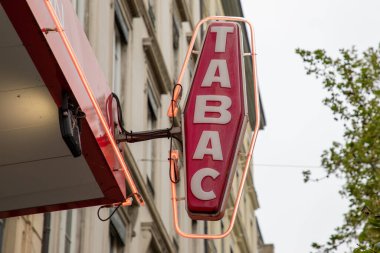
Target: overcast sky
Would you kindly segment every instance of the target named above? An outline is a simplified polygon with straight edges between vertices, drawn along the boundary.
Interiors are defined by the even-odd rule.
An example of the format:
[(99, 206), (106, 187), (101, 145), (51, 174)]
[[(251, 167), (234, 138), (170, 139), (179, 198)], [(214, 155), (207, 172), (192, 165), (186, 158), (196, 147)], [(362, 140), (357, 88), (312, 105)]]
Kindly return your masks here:
[[(335, 227), (341, 224), (346, 203), (337, 193), (342, 183), (335, 178), (316, 183), (303, 184), (302, 171), (310, 166), (319, 166), (322, 150), (329, 148), (333, 140), (340, 141), (342, 132), (340, 124), (335, 122), (329, 109), (321, 104), (326, 94), (319, 81), (310, 76), (306, 76), (301, 58), (294, 53), (297, 47), (312, 50), (322, 47), (335, 56), (340, 48), (348, 48), (355, 45), (360, 49), (378, 45), (380, 41), (380, 0), (321, 0), (317, 1), (299, 0), (242, 0), (245, 17), (253, 22), (255, 29), (259, 82), (267, 123), (265, 130), (260, 132), (254, 153), (255, 163), (254, 173), (260, 208), (257, 213), (262, 233), (266, 243), (275, 243), (275, 253), (304, 253), (311, 252), (311, 242), (325, 242)], [(323, 170), (319, 168), (311, 168), (316, 175), (323, 175)]]

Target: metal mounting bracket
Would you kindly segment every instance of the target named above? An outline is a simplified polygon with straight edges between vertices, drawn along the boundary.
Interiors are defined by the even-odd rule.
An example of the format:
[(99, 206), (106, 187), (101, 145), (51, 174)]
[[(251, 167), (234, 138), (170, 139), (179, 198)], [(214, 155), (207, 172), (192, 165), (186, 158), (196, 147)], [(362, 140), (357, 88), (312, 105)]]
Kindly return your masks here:
[(124, 142), (132, 143), (145, 141), (154, 139), (163, 138), (174, 138), (181, 142), (182, 141), (182, 137), (181, 132), (182, 132), (181, 127), (172, 127), (172, 128), (153, 130), (134, 132), (121, 132), (115, 134), (115, 138), (117, 143)]

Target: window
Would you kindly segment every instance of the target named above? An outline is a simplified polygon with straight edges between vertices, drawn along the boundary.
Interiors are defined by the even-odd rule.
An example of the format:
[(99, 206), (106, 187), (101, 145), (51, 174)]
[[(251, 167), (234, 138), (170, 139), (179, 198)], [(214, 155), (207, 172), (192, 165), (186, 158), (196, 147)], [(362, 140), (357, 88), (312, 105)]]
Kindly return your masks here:
[(152, 253), (161, 252), (158, 245), (157, 246), (157, 242), (154, 241), (156, 240), (151, 240), (151, 241), (147, 250), (146, 253)]
[(154, 28), (155, 30), (156, 26), (155, 21), (156, 21), (155, 10), (155, 1), (157, 0), (148, 0), (148, 13)]
[(115, 228), (112, 224), (111, 222), (110, 225), (110, 253), (122, 253), (124, 249), (124, 246), (118, 236)]
[(3, 238), (4, 234), (5, 220), (4, 219), (0, 219), (0, 253), (2, 252), (2, 251)]
[(179, 27), (180, 27), (179, 23), (180, 23), (178, 19), (173, 14), (172, 21), (173, 25), (172, 29), (173, 43), (173, 48), (174, 50), (178, 50), (179, 46), (179, 40), (180, 32)]
[[(124, 251), (126, 234), (126, 225), (122, 220), (118, 212), (115, 212), (112, 216), (110, 222), (109, 232), (110, 238), (110, 253), (121, 253)], [(113, 213), (113, 209), (109, 211)]]
[(120, 96), (122, 92), (123, 77), (123, 73), (126, 68), (125, 64), (126, 62), (125, 60), (126, 48), (128, 41), (128, 35), (129, 33), (127, 24), (124, 18), (118, 1), (115, 1), (115, 12), (114, 33), (113, 56), (113, 78), (112, 91)]
[(121, 38), (123, 43), (127, 44), (128, 42), (129, 33), (129, 29), (127, 24), (126, 19), (122, 13), (122, 11), (118, 0), (115, 0), (115, 22), (120, 32)]
[(175, 245), (176, 252), (179, 252), (179, 248), (178, 239), (177, 237), (173, 237), (172, 239), (173, 241), (174, 247)]
[(84, 28), (85, 22), (85, 12), (87, 1), (88, 0), (72, 0), (72, 4), (82, 25)]
[[(221, 247), (223, 253), (225, 250), (225, 240), (221, 240)], [(222, 219), (220, 223), (221, 227), (221, 233), (224, 233), (224, 227), (225, 229), (224, 224), (223, 220)]]
[(77, 209), (63, 211), (50, 213), (50, 215), (45, 214), (43, 224), (42, 249), (45, 253), (47, 249), (49, 252), (66, 253), (71, 253), (78, 252), (77, 247), (80, 246), (80, 236), (78, 226), (79, 223), (77, 214), (78, 210)]
[(179, 71), (179, 65), (180, 67), (179, 58), (179, 52), (180, 34), (180, 21), (178, 17), (174, 14), (173, 13), (172, 22), (172, 30), (173, 48), (174, 66), (174, 72), (175, 78), (176, 78)]
[(114, 53), (113, 72), (113, 82), (112, 91), (118, 95), (120, 95), (121, 91), (121, 67), (122, 49), (120, 33), (118, 28), (116, 24), (115, 26), (115, 30), (114, 45), (113, 49)]
[[(146, 154), (149, 160), (146, 167), (147, 181), (148, 187), (149, 187), (152, 194), (154, 197), (154, 170), (156, 166), (157, 153), (156, 146), (156, 142), (155, 140), (151, 140), (147, 142), (147, 152)], [(148, 102), (147, 123), (147, 130), (150, 130), (157, 129), (157, 106), (156, 106), (153, 98), (152, 97), (151, 91), (149, 88), (148, 95)]]
[(70, 253), (71, 252), (72, 236), (72, 210), (68, 210), (67, 212), (66, 210), (66, 219), (65, 236), (65, 248), (64, 252), (66, 253)]

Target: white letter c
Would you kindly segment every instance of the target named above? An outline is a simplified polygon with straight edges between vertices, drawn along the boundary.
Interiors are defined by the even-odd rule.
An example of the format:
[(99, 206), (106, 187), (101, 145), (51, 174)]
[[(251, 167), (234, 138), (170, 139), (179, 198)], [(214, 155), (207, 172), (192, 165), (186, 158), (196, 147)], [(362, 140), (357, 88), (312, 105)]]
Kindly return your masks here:
[(219, 176), (220, 173), (214, 169), (210, 168), (205, 168), (198, 170), (193, 176), (191, 180), (191, 190), (195, 197), (201, 200), (209, 200), (217, 198), (213, 190), (207, 192), (203, 190), (201, 184), (203, 179), (208, 176), (212, 177), (214, 179)]

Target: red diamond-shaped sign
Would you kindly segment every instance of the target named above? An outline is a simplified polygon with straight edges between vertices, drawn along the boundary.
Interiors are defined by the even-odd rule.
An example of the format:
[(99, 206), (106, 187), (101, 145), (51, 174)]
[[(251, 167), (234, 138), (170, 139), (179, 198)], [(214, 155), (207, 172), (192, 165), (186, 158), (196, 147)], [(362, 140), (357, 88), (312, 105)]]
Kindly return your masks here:
[(186, 174), (186, 196), (187, 210), (191, 219), (218, 220), (224, 216), (224, 212), (237, 161), (237, 155), (247, 122), (247, 116), (246, 99), (241, 31), (240, 26), (234, 22), (214, 22), (209, 25), (198, 61), (189, 94), (186, 101), (183, 113), (184, 142)]

